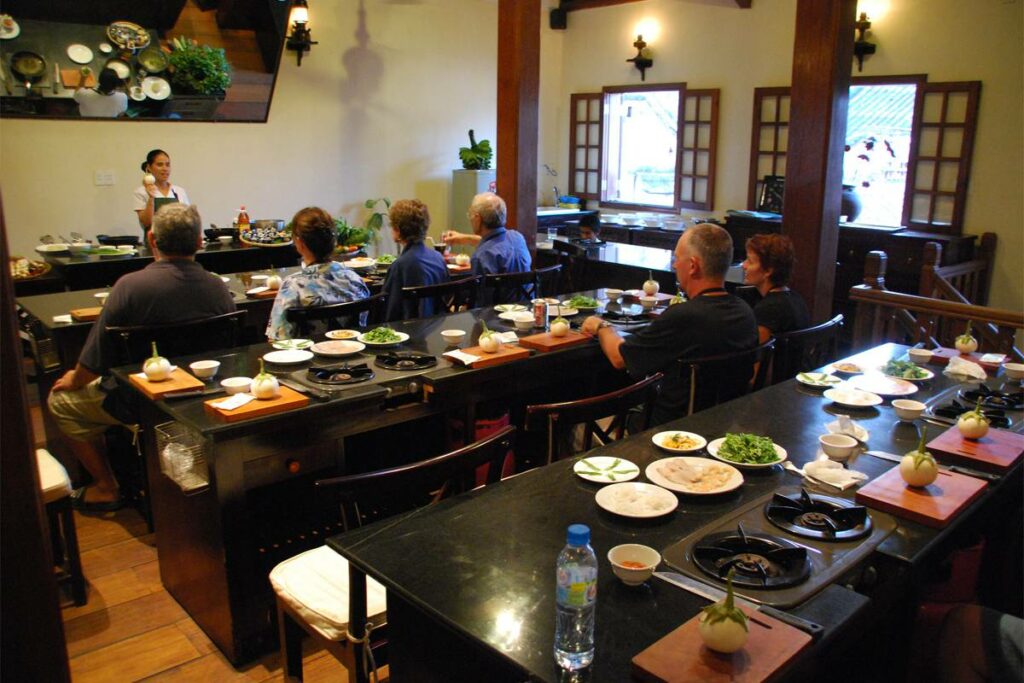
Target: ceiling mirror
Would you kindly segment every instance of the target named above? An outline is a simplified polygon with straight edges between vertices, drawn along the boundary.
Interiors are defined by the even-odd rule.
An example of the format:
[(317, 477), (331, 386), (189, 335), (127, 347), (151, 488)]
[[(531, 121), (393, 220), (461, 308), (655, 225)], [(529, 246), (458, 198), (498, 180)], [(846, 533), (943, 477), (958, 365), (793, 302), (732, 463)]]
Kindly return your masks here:
[(79, 119), (266, 122), (287, 29), (290, 1), (283, 0), (3, 0), (0, 17), (0, 118)]

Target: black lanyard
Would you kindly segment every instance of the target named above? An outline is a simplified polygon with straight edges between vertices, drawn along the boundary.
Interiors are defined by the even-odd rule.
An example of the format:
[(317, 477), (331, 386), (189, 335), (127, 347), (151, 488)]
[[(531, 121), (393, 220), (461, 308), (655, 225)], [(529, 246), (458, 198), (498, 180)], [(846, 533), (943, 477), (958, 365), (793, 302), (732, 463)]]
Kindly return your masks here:
[(712, 287), (700, 291), (693, 297), (694, 299), (709, 293), (720, 292), (725, 293), (728, 291), (723, 287)]

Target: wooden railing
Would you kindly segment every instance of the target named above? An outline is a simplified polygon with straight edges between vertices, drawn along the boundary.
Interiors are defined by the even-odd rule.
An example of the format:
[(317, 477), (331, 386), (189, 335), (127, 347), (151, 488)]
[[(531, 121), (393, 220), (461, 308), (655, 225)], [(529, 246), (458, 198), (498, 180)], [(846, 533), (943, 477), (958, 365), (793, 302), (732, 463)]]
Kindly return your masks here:
[(987, 305), (997, 238), (996, 234), (988, 232), (982, 234), (973, 260), (948, 266), (941, 266), (942, 246), (936, 242), (925, 243), (923, 263), (918, 292), (920, 296), (983, 306)]
[(1019, 349), (1014, 346), (1014, 337), (1018, 330), (1024, 329), (1024, 313), (966, 303), (962, 301), (912, 295), (889, 291), (885, 288), (886, 254), (880, 251), (872, 251), (866, 257), (864, 284), (851, 287), (850, 298), (856, 306), (853, 334), (854, 348), (863, 348), (890, 341), (912, 344), (922, 343), (927, 347), (952, 346), (955, 335), (962, 333), (969, 321), (973, 322), (973, 334), (978, 338), (980, 347), (985, 351), (1003, 353), (1019, 361), (1024, 357)]

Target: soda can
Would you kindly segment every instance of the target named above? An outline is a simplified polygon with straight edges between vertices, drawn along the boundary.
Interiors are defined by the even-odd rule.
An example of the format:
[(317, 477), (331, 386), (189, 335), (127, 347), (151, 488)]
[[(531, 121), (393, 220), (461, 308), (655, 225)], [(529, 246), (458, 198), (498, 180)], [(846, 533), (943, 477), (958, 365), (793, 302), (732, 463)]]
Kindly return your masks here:
[(542, 299), (537, 299), (533, 301), (534, 326), (537, 327), (546, 329), (547, 321), (548, 306), (547, 302)]

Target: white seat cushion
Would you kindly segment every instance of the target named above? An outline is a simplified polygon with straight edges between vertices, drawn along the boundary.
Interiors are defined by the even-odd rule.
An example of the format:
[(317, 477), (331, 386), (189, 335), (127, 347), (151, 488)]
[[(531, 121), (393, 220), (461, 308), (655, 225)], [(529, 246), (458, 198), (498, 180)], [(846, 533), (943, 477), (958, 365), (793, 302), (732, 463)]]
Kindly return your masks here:
[(72, 491), (71, 482), (63, 465), (45, 449), (36, 449), (36, 456), (40, 482), (44, 504), (53, 502), (70, 495)]
[[(347, 560), (327, 546), (321, 546), (281, 562), (272, 570), (269, 577), (276, 594), (322, 636), (333, 641), (343, 640), (347, 634), (349, 598), (349, 570)], [(367, 577), (367, 615), (372, 618), (383, 614), (386, 610), (386, 589), (371, 577)]]

